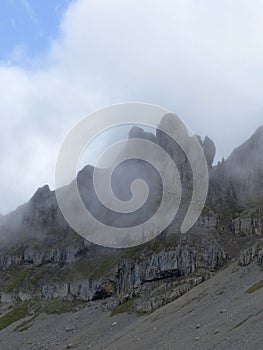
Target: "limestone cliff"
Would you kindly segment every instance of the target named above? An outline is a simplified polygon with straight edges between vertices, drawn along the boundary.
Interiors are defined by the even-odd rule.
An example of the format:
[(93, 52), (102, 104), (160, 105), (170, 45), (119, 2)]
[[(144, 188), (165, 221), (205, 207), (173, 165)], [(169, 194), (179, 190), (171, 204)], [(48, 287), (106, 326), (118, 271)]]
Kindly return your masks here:
[[(183, 203), (175, 220), (163, 233), (149, 244), (130, 249), (118, 250), (103, 248), (87, 242), (74, 232), (65, 221), (58, 207), (55, 194), (48, 186), (39, 189), (29, 202), (20, 207), (15, 211), (1, 218), (0, 223), (1, 243), (0, 254), (1, 282), (0, 293), (2, 302), (18, 299), (23, 300), (34, 297), (91, 300), (101, 298), (114, 299), (116, 303), (135, 297), (142, 301), (136, 304), (137, 312), (148, 312), (172, 300), (210, 276), (229, 259), (237, 258), (244, 249), (249, 249), (240, 255), (242, 264), (246, 264), (255, 258), (262, 262), (261, 248), (250, 248), (263, 234), (262, 211), (259, 206), (263, 203), (262, 185), (263, 181), (263, 127), (259, 128), (253, 136), (244, 144), (236, 149), (226, 161), (214, 166), (215, 144), (207, 137), (199, 141), (207, 160), (210, 177), (210, 184), (208, 200), (201, 216), (193, 228), (185, 235), (179, 233), (179, 223), (189, 202), (192, 189), (192, 180), (191, 169), (180, 147), (170, 140), (167, 135), (159, 131), (155, 134), (146, 133), (140, 128), (135, 127), (130, 132), (130, 138), (144, 138), (156, 143), (165, 149), (177, 163), (184, 189)], [(125, 190), (133, 178), (140, 175), (148, 181), (151, 188), (151, 195), (140, 215), (122, 217), (126, 224), (133, 225), (135, 220), (140, 220), (155, 211), (159, 204), (161, 189), (160, 179), (154, 172), (149, 175), (149, 169), (135, 160), (120, 171), (116, 171), (113, 186), (119, 185), (119, 195), (127, 196)], [(91, 181), (94, 168), (88, 165), (78, 175), (77, 179), (81, 195), (86, 205), (90, 207), (94, 213), (109, 223), (118, 223), (118, 217), (100, 204), (97, 199)]]

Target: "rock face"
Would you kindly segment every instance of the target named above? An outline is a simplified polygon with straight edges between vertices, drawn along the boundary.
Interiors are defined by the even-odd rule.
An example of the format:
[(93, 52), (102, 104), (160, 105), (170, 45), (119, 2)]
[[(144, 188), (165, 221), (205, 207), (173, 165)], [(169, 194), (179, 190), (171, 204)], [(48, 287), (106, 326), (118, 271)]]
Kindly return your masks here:
[(209, 168), (211, 168), (213, 163), (216, 152), (216, 147), (214, 143), (210, 138), (206, 136), (203, 142), (203, 147), (204, 153), (206, 157)]
[[(241, 250), (240, 261), (241, 265), (246, 265), (255, 259), (258, 263), (262, 263), (263, 255), (260, 245), (249, 247), (263, 235), (263, 219), (262, 215), (263, 195), (262, 189), (263, 179), (263, 127), (258, 129), (254, 135), (243, 145), (236, 149), (226, 161), (214, 167), (215, 145), (208, 137), (199, 140), (207, 161), (210, 177), (209, 197), (202, 214), (192, 229), (184, 235), (179, 232), (180, 221), (191, 198), (193, 183), (191, 168), (185, 155), (179, 146), (170, 140), (166, 134), (157, 129), (157, 134), (147, 133), (142, 129), (135, 127), (130, 130), (130, 138), (140, 138), (152, 141), (165, 149), (177, 164), (184, 190), (182, 203), (175, 221), (157, 238), (146, 245), (121, 251), (99, 247), (84, 240), (71, 229), (64, 219), (58, 207), (55, 194), (48, 186), (39, 189), (28, 203), (0, 219), (0, 269), (0, 293), (2, 302), (18, 299), (23, 300), (37, 296), (48, 299), (58, 298), (90, 300), (115, 297), (120, 303), (136, 296), (141, 301), (134, 304), (137, 312), (148, 312), (178, 297), (207, 278), (230, 258), (238, 257)], [(149, 182), (150, 196), (141, 213), (134, 216), (124, 214), (122, 218), (101, 205), (96, 197), (92, 183), (93, 167), (87, 166), (78, 175), (77, 180), (82, 199), (94, 214), (108, 223), (121, 227), (121, 221), (131, 226), (136, 222), (151, 216), (157, 209), (161, 199), (162, 185), (159, 176), (138, 160), (116, 170), (113, 187), (117, 195), (123, 200), (130, 199), (129, 184), (136, 178), (143, 178)], [(175, 127), (169, 114), (162, 122), (164, 127)]]
[(246, 266), (250, 264), (255, 261), (259, 264), (262, 265), (263, 265), (263, 245), (262, 241), (258, 243), (249, 248), (248, 248), (241, 252), (239, 260), (241, 266)]
[(142, 286), (142, 290), (141, 294), (142, 296), (141, 300), (135, 302), (134, 308), (139, 314), (144, 313), (148, 313), (153, 311), (175, 300), (196, 286), (204, 281), (212, 275), (207, 273), (196, 277), (193, 276), (189, 277), (182, 278), (179, 280), (165, 280), (152, 282), (152, 284), (146, 283)]
[(263, 127), (259, 127), (257, 130), (248, 141), (233, 151), (229, 158), (226, 161), (225, 167), (226, 169), (226, 176), (229, 182), (233, 187), (235, 192), (237, 201), (241, 204), (249, 204), (253, 203), (257, 204), (262, 202), (263, 194)]
[(229, 204), (233, 207), (238, 208), (247, 208), (260, 205), (263, 201), (263, 126), (261, 126), (245, 143), (235, 149), (227, 159), (212, 169), (210, 183), (210, 200), (215, 204), (219, 203), (222, 205)]
[[(76, 298), (88, 301), (108, 297), (115, 296), (120, 300), (125, 300), (131, 297), (135, 294), (145, 296), (145, 284), (148, 284), (147, 290), (149, 294), (152, 289), (156, 289), (156, 281), (176, 280), (170, 285), (171, 293), (167, 297), (167, 301), (173, 299), (177, 296), (184, 290), (200, 281), (197, 276), (200, 270), (213, 271), (222, 266), (226, 260), (226, 254), (215, 239), (208, 242), (205, 240), (201, 242), (191, 241), (182, 243), (176, 246), (171, 242), (171, 247), (161, 249), (163, 242), (154, 247), (148, 247), (143, 250), (134, 252), (126, 252), (126, 254), (117, 256), (116, 263), (110, 265), (112, 256), (108, 254), (101, 256), (100, 265), (107, 265), (102, 274), (93, 274), (91, 270), (90, 278), (85, 270), (79, 271), (78, 265), (85, 261), (85, 257), (81, 256), (81, 261), (75, 257), (75, 262), (68, 263), (62, 258), (62, 260), (54, 260), (48, 263), (43, 261), (41, 266), (38, 259), (32, 259), (28, 260), (28, 247), (24, 252), (19, 262), (13, 260), (13, 265), (6, 266), (4, 271), (8, 274), (12, 266), (18, 268), (18, 276), (22, 272), (25, 280), (19, 280), (16, 274), (13, 276), (16, 281), (11, 290), (3, 290), (1, 299), (6, 300), (9, 291), (9, 298), (12, 299), (20, 298), (20, 295), (38, 295), (47, 299), (60, 298), (72, 299)], [(187, 276), (194, 273), (198, 273), (195, 278), (188, 286), (181, 286), (177, 279), (183, 276)], [(33, 289), (25, 282), (27, 278), (35, 280), (35, 276), (40, 273), (41, 279), (35, 281), (36, 284)], [(51, 272), (52, 270), (58, 273), (55, 279)], [(67, 276), (70, 270), (72, 273), (71, 277)], [(3, 273), (2, 280), (6, 277)], [(173, 289), (174, 292), (173, 297), (171, 295)], [(89, 259), (87, 252), (86, 259)], [(63, 253), (58, 256), (63, 257)], [(161, 250), (158, 252), (153, 250)], [(162, 303), (166, 303), (163, 299)], [(176, 286), (176, 293), (174, 290)]]
[(233, 231), (235, 235), (244, 236), (251, 236), (262, 237), (263, 233), (263, 212), (262, 208), (255, 208), (244, 211), (239, 217), (238, 217), (233, 220), (232, 223)]

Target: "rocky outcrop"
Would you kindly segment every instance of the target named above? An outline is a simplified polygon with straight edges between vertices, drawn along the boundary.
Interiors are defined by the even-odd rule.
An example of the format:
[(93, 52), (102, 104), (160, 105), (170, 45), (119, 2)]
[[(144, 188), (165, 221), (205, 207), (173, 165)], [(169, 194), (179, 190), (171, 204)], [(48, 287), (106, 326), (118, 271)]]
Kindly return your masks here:
[(216, 147), (214, 143), (210, 138), (206, 136), (202, 144), (203, 149), (207, 162), (209, 168), (211, 168), (213, 163), (216, 152)]
[[(88, 248), (85, 245), (85, 241), (83, 241), (78, 245), (73, 244), (70, 246), (48, 248), (43, 244), (42, 248), (38, 245), (40, 245), (39, 241), (32, 244), (27, 244), (9, 252), (5, 251), (0, 256), (0, 269), (4, 269), (22, 264), (31, 264), (35, 266), (39, 266), (45, 264), (53, 263), (54, 264), (67, 264), (74, 263), (78, 258), (80, 256), (86, 252)], [(39, 246), (36, 249), (35, 245)]]
[(238, 217), (233, 220), (232, 221), (232, 226), (234, 234), (238, 236), (252, 236), (261, 237), (263, 234), (263, 209), (259, 207), (260, 208), (255, 208), (249, 209), (245, 211)]
[(261, 265), (263, 265), (263, 242), (260, 242), (242, 251), (240, 257), (239, 261), (241, 266), (246, 266), (252, 263), (253, 262), (255, 262)]
[(263, 218), (237, 218), (232, 221), (233, 229), (233, 231), (235, 235), (244, 236), (256, 236), (261, 237), (263, 234)]
[(77, 246), (73, 246), (62, 249), (60, 248), (53, 248), (45, 252), (38, 249), (26, 248), (23, 255), (23, 261), (26, 263), (31, 263), (36, 266), (49, 263), (57, 263), (68, 264), (76, 262), (77, 257), (81, 255), (85, 251), (85, 247)]
[[(86, 267), (80, 274), (76, 266), (77, 262), (69, 264), (64, 258), (60, 261), (42, 261), (42, 265), (39, 266), (41, 259), (33, 254), (34, 259), (23, 260), (17, 261), (16, 269), (24, 274), (25, 279), (21, 280), (15, 274), (11, 291), (9, 286), (9, 293), (2, 287), (2, 300), (18, 299), (23, 294), (31, 297), (41, 296), (47, 299), (61, 298), (72, 299), (76, 298), (86, 301), (110, 297), (114, 297), (121, 301), (130, 298), (134, 295), (141, 296), (145, 295), (145, 284), (148, 291), (156, 289), (156, 282), (165, 283), (173, 278), (175, 282), (180, 278), (195, 273), (197, 278), (200, 270), (213, 271), (221, 267), (227, 258), (225, 253), (216, 240), (197, 242), (193, 240), (173, 247), (161, 249), (161, 244), (140, 251), (126, 252), (129, 256), (120, 256), (113, 265), (109, 265), (112, 258), (109, 254), (102, 257), (99, 263), (93, 268), (99, 270), (103, 267), (104, 271), (99, 278), (91, 271), (91, 277), (84, 277), (87, 272)], [(177, 283), (167, 284), (171, 291), (165, 300), (171, 300), (192, 286), (196, 285), (198, 279), (194, 279), (190, 284), (189, 280), (185, 286), (176, 286)], [(34, 280), (34, 289), (30, 288), (26, 282), (28, 277)], [(2, 271), (2, 286), (6, 275), (11, 274), (8, 268), (6, 274)], [(66, 274), (71, 271), (71, 278)], [(61, 263), (62, 268), (58, 268)], [(27, 256), (28, 250), (24, 255)]]
[(14, 255), (8, 254), (4, 254), (6, 255), (0, 255), (0, 267), (1, 269), (10, 267), (11, 266), (15, 266), (19, 264), (23, 261), (23, 255), (21, 254), (12, 254)]
[[(193, 184), (191, 168), (182, 149), (163, 132), (157, 130), (156, 135), (144, 132), (141, 128), (134, 127), (130, 132), (130, 138), (142, 138), (156, 143), (165, 149), (176, 162), (183, 187), (183, 199), (176, 218), (162, 235), (145, 246), (129, 250), (117, 251), (96, 246), (86, 241), (72, 231), (64, 219), (57, 204), (55, 193), (46, 186), (39, 189), (30, 201), (0, 220), (1, 244), (0, 253), (1, 283), (0, 292), (2, 301), (17, 299), (23, 300), (37, 296), (49, 299), (57, 298), (78, 299), (87, 301), (103, 298), (116, 298), (120, 303), (137, 296), (141, 301), (135, 303), (137, 311), (144, 312), (150, 311), (175, 299), (210, 276), (212, 272), (221, 267), (228, 259), (225, 247), (234, 241), (239, 243), (241, 248), (245, 238), (247, 247), (250, 239), (254, 241), (263, 235), (263, 214), (257, 202), (263, 201), (262, 183), (263, 165), (263, 128), (259, 129), (245, 144), (235, 150), (228, 159), (213, 167), (216, 146), (207, 136), (203, 141), (198, 137), (207, 161), (210, 177), (209, 197), (202, 214), (192, 229), (186, 234), (180, 234), (180, 222), (191, 199)], [(162, 188), (158, 174), (152, 172), (137, 159), (117, 169), (112, 184), (120, 198), (124, 200), (129, 199), (130, 191), (129, 185), (136, 177), (149, 181), (150, 195), (143, 211), (132, 216), (124, 214), (120, 220), (118, 215), (99, 204), (91, 179), (95, 169), (91, 166), (85, 167), (78, 175), (76, 179), (82, 199), (93, 214), (107, 224), (132, 226), (136, 220), (148, 219), (156, 210), (160, 202)], [(255, 260), (261, 264), (263, 260), (263, 250), (259, 244), (243, 251), (240, 257), (240, 265), (246, 265)], [(161, 122), (164, 129), (175, 126), (168, 114)]]
[(151, 312), (175, 300), (208, 278), (213, 275), (208, 273), (204, 274), (200, 273), (200, 276), (194, 276), (178, 279), (161, 281), (156, 281), (151, 284), (147, 283), (142, 286), (141, 294), (141, 298), (135, 302), (134, 308), (139, 314)]
[(217, 166), (212, 169), (210, 176), (210, 186), (209, 199), (215, 205), (219, 205), (223, 206), (227, 204), (237, 209), (243, 208), (247, 208), (260, 205), (263, 201), (263, 126), (261, 126), (245, 143), (235, 149), (227, 159), (220, 162)]

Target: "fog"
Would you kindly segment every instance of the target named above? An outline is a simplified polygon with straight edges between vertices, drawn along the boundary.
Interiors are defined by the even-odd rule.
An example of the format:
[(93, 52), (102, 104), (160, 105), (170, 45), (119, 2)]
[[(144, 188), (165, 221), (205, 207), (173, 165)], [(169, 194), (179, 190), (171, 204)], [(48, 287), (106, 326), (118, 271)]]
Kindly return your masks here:
[(0, 113), (1, 117), (0, 144), (1, 153), (0, 212), (4, 214), (29, 199), (38, 187), (48, 183), (53, 189), (56, 158), (61, 144), (72, 127), (85, 116), (97, 109), (113, 103), (137, 101), (159, 105), (180, 115), (193, 131), (203, 137), (207, 135), (216, 142), (218, 159), (228, 156), (235, 147), (245, 141), (262, 122), (263, 104), (262, 100), (263, 82), (263, 25), (262, 20), (263, 2), (258, 0), (251, 3), (242, 0), (200, 1), (193, 0), (177, 1), (172, 0), (142, 1), (100, 0), (96, 1), (76, 0), (71, 3), (61, 20), (59, 34), (50, 40), (50, 45), (46, 52), (32, 59), (25, 52), (14, 61), (12, 57), (7, 61), (0, 61)]

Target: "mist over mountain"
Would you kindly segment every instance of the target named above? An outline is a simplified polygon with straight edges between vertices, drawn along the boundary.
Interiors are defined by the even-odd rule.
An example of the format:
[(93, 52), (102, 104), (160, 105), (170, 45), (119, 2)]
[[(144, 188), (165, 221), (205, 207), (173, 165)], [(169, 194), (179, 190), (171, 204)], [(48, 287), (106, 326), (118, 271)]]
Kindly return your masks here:
[[(129, 150), (131, 139), (143, 139), (148, 140), (162, 147), (176, 163), (179, 171), (183, 189), (181, 202), (177, 215), (166, 230), (153, 240), (140, 246), (124, 249), (117, 249), (101, 247), (87, 241), (73, 231), (64, 218), (59, 208), (55, 193), (46, 186), (38, 189), (31, 200), (7, 215), (0, 217), (0, 234), (1, 246), (0, 251), (1, 283), (0, 292), (1, 302), (5, 305), (16, 303), (27, 303), (27, 316), (30, 312), (37, 317), (39, 312), (32, 300), (48, 303), (54, 300), (91, 302), (97, 300), (103, 300), (104, 308), (113, 312), (123, 305), (130, 305), (129, 310), (141, 314), (147, 314), (177, 299), (194, 287), (212, 277), (217, 271), (235, 260), (240, 266), (246, 266), (254, 262), (263, 265), (263, 189), (263, 125), (243, 144), (235, 149), (227, 159), (213, 165), (216, 149), (214, 142), (208, 137), (198, 139), (206, 158), (210, 180), (207, 200), (202, 214), (190, 231), (184, 234), (180, 233), (180, 227), (192, 197), (193, 185), (193, 174), (187, 158), (182, 149), (163, 132), (158, 129), (156, 134), (145, 132), (142, 128), (134, 127), (130, 130), (129, 138), (122, 152)], [(87, 165), (78, 173), (77, 178), (63, 189), (67, 201), (75, 206), (70, 197), (73, 184), (77, 183), (82, 200), (96, 218), (104, 223), (118, 228), (135, 226), (145, 222), (157, 211), (162, 199), (163, 184), (158, 172), (149, 164), (138, 159), (122, 162), (112, 174), (112, 188), (115, 195), (121, 200), (126, 201), (131, 198), (131, 184), (136, 178), (144, 179), (149, 187), (149, 196), (143, 206), (137, 212), (126, 214), (118, 214), (102, 205), (97, 197), (93, 182), (94, 166)], [(160, 124), (171, 128), (175, 126), (171, 117), (164, 117)], [(100, 169), (102, 178), (107, 169)]]
[(214, 197), (214, 203), (217, 199), (219, 205), (228, 202), (237, 207), (243, 208), (262, 204), (263, 192), (262, 187), (263, 175), (263, 125), (256, 130), (256, 131), (245, 143), (235, 149), (226, 160), (224, 160), (215, 167), (213, 169), (211, 173), (211, 196)]
[[(236, 209), (243, 209), (259, 205), (263, 202), (263, 175), (263, 125), (243, 144), (235, 149), (227, 159), (212, 166), (217, 148), (214, 143), (207, 135), (203, 141), (198, 137), (207, 161), (210, 177), (209, 195), (207, 201), (207, 205), (217, 209), (227, 204)], [(115, 170), (112, 177), (112, 185), (114, 194), (122, 200), (127, 200), (131, 197), (130, 186), (133, 180), (137, 178), (145, 179), (149, 187), (149, 196), (141, 211), (131, 214), (120, 214), (106, 208), (97, 197), (92, 181), (94, 167), (89, 165), (83, 168), (79, 173), (76, 180), (82, 199), (89, 210), (99, 219), (108, 223), (125, 227), (147, 219), (154, 213), (160, 204), (162, 189), (161, 179), (155, 169), (147, 163), (140, 160), (132, 159), (120, 164)], [(60, 232), (70, 232), (71, 230), (61, 214), (57, 204), (55, 193), (47, 185), (38, 189), (30, 201), (9, 214), (0, 216), (1, 232), (1, 239), (11, 243), (28, 238), (41, 239), (53, 231)], [(192, 176), (191, 169), (186, 156), (179, 146), (159, 129), (156, 135), (133, 126), (129, 134), (129, 139), (138, 138), (149, 140), (159, 145), (167, 151), (178, 166), (184, 191), (183, 200), (187, 206), (192, 192)], [(128, 141), (126, 147), (130, 147)]]

